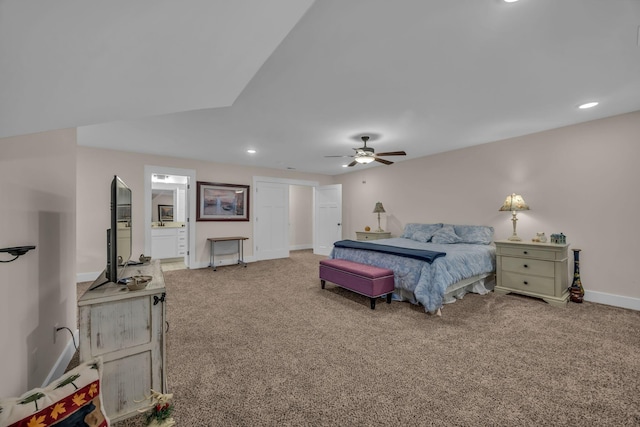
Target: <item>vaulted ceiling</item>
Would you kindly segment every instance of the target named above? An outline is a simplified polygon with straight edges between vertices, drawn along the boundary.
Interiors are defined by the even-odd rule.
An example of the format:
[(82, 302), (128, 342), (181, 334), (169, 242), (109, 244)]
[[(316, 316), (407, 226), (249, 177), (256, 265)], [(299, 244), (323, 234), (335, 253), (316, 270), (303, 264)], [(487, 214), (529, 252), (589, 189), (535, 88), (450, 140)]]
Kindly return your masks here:
[[(77, 126), (80, 145), (333, 175), (370, 167), (401, 167), (403, 160), (640, 110), (640, 0), (521, 0), (510, 4), (500, 0), (193, 0), (153, 0), (89, 2), (78, 0), (0, 0), (0, 137)], [(352, 159), (324, 156), (353, 154), (363, 134), (371, 137), (369, 144), (379, 152), (406, 150), (407, 156), (386, 158), (398, 162), (390, 166), (375, 163), (343, 168)], [(586, 111), (576, 108), (589, 100), (600, 104)]]

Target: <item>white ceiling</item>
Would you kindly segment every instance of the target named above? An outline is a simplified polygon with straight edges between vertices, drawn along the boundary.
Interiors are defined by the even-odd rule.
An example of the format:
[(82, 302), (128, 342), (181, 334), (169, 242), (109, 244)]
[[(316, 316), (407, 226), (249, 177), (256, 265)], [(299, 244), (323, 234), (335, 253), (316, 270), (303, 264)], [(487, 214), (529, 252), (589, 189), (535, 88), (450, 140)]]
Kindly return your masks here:
[[(578, 123), (640, 109), (640, 0), (521, 0), (513, 4), (497, 0), (268, 0), (184, 0), (180, 2), (165, 0), (91, 2), (64, 0), (0, 0), (0, 63), (2, 74), (0, 136), (77, 126), (80, 145), (333, 175), (373, 167), (393, 167), (379, 164), (341, 168), (352, 159), (323, 157), (352, 154), (362, 135), (372, 135), (369, 144), (378, 152), (405, 150), (408, 156), (387, 158), (398, 161)], [(595, 99), (601, 103), (591, 110), (577, 110), (578, 104)], [(255, 155), (246, 154), (248, 147), (258, 150)]]

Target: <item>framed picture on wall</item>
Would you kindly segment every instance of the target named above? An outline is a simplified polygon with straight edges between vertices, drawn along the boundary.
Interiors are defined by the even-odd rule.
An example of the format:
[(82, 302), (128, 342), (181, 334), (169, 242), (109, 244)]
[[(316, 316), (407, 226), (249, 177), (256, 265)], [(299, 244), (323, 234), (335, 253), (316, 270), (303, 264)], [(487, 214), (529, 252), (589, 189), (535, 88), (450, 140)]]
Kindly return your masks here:
[(205, 182), (197, 182), (197, 221), (249, 221), (249, 192), (250, 186), (245, 185)]
[(173, 205), (158, 205), (158, 215), (159, 221), (173, 221), (174, 219), (173, 209)]

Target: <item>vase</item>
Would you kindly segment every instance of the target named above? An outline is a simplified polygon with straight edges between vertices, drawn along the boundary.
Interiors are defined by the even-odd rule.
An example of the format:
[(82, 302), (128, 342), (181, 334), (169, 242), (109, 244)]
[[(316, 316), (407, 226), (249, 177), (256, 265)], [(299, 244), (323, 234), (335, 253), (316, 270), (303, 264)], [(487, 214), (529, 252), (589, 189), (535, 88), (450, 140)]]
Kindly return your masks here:
[(581, 282), (579, 266), (579, 254), (582, 249), (572, 249), (574, 254), (574, 271), (573, 280), (571, 286), (569, 287), (570, 299), (572, 302), (581, 303), (583, 302), (584, 294), (584, 289)]

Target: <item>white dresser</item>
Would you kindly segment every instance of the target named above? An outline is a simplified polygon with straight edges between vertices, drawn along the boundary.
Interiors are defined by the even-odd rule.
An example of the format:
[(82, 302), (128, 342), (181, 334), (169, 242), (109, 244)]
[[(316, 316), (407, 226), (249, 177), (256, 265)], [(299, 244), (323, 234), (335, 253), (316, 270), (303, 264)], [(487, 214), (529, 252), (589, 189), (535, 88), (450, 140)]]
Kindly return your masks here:
[(503, 240), (495, 242), (496, 248), (496, 277), (497, 283), (494, 289), (495, 292), (504, 294), (512, 292), (539, 298), (552, 305), (565, 307), (568, 300), (568, 244), (560, 244), (525, 242)]
[[(150, 389), (166, 393), (165, 345), (165, 284), (159, 261), (154, 260), (151, 264), (127, 267), (124, 277), (141, 274), (154, 276), (145, 289), (130, 292), (126, 286), (108, 283), (98, 288), (84, 293), (78, 302), (79, 310), (80, 343), (79, 350), (80, 363), (98, 356), (102, 357), (104, 366), (102, 391), (105, 410), (112, 423), (139, 414), (136, 410), (146, 407), (147, 401), (143, 401), (150, 393)], [(95, 281), (101, 284), (104, 280), (104, 273)]]

